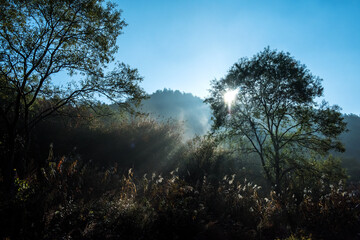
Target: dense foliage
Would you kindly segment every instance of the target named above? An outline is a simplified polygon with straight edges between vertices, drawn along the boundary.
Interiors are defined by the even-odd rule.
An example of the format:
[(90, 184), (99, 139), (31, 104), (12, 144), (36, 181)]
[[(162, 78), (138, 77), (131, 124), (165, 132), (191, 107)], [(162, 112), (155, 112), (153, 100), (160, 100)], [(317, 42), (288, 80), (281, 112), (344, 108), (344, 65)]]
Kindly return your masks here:
[(122, 173), (116, 165), (102, 170), (89, 164), (85, 164), (76, 156), (66, 156), (54, 158), (50, 155), (47, 161), (47, 166), (41, 169), (41, 174), (32, 175), (25, 179), (16, 178), (16, 198), (11, 202), (1, 201), (1, 216), (11, 211), (9, 218), (1, 218), (2, 237), (10, 236), (14, 239), (240, 239), (286, 239), (354, 239), (360, 226), (359, 218), (360, 188), (353, 186), (346, 188), (343, 182), (329, 183), (322, 182), (315, 186), (303, 189), (299, 195), (290, 196), (284, 207), (274, 191), (264, 191), (261, 187), (237, 174), (226, 175), (217, 181), (211, 181), (205, 176), (192, 183), (185, 180), (179, 173), (182, 169), (176, 169), (167, 174), (148, 173), (136, 178), (132, 169)]
[[(306, 67), (287, 53), (279, 52), (266, 48), (251, 58), (243, 58), (233, 65), (225, 77), (219, 80), (213, 80), (212, 85), (211, 96), (206, 100), (211, 106), (214, 116), (213, 129), (222, 134), (227, 134), (230, 139), (238, 138), (244, 151), (251, 151), (257, 154), (261, 162), (265, 174), (278, 193), (282, 193), (286, 187), (285, 183), (296, 177), (296, 173), (310, 168), (308, 160), (315, 154), (325, 155), (331, 150), (345, 151), (338, 137), (347, 128), (337, 106), (330, 107), (325, 101), (319, 105), (315, 102), (315, 98), (322, 96), (323, 89), (320, 78), (312, 75)], [(234, 103), (226, 103), (225, 97), (230, 91), (234, 92)]]
[[(43, 167), (36, 168), (24, 178), (15, 175), (15, 199), (1, 199), (0, 214), (11, 218), (1, 218), (2, 237), (9, 236), (13, 239), (140, 239), (230, 239), (243, 238), (248, 239), (321, 238), (334, 239), (355, 237), (359, 224), (359, 187), (355, 185), (345, 186), (344, 177), (339, 162), (332, 158), (322, 161), (313, 161), (322, 175), (321, 179), (311, 173), (300, 179), (296, 179), (287, 191), (286, 198), (279, 198), (271, 188), (262, 174), (260, 165), (256, 165), (252, 155), (245, 155), (223, 144), (219, 144), (219, 140), (211, 136), (199, 137), (185, 143), (179, 139), (180, 129), (170, 123), (157, 123), (146, 118), (124, 119), (118, 123), (117, 116), (90, 122), (86, 119), (67, 119), (47, 121), (38, 126), (38, 138), (44, 141), (43, 146), (35, 151)], [(50, 146), (47, 144), (50, 140), (54, 143)], [(41, 151), (48, 153), (41, 157)], [(72, 150), (73, 143), (78, 147)], [(314, 224), (321, 221), (322, 225)]]
[[(42, 0), (11, 0), (0, 2), (0, 96), (1, 100), (0, 113), (1, 134), (0, 139), (2, 174), (7, 185), (11, 185), (11, 172), (13, 168), (18, 169), (20, 175), (24, 175), (27, 167), (27, 153), (31, 139), (31, 130), (41, 121), (49, 116), (62, 111), (64, 106), (87, 105), (96, 109), (99, 96), (107, 98), (123, 106), (128, 106), (131, 101), (138, 103), (145, 95), (138, 83), (142, 80), (137, 71), (122, 63), (117, 63), (113, 70), (103, 71), (114, 59), (114, 55), (117, 49), (116, 42), (117, 38), (126, 24), (121, 17), (120, 11), (116, 9), (112, 3), (105, 3), (101, 0), (52, 1)], [(64, 79), (56, 81), (51, 77), (60, 72), (66, 72), (70, 74)], [(74, 74), (78, 75), (71, 79)]]

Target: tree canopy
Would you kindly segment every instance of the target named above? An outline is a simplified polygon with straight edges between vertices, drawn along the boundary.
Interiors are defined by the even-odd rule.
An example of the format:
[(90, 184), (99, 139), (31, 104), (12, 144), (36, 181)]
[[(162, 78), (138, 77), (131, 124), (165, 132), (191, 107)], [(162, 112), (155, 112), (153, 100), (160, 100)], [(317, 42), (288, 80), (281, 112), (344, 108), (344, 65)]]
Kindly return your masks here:
[[(243, 58), (234, 64), (224, 78), (212, 82), (211, 96), (206, 100), (211, 106), (214, 117), (213, 130), (224, 133), (231, 137), (237, 137), (244, 141), (241, 146), (243, 150), (255, 152), (259, 157), (265, 173), (268, 179), (277, 191), (281, 192), (281, 185), (288, 176), (300, 169), (310, 169), (311, 165), (308, 160), (318, 154), (325, 154), (332, 149), (343, 151), (344, 149), (337, 137), (347, 128), (337, 106), (330, 107), (324, 100), (320, 105), (315, 100), (323, 95), (323, 89), (320, 78), (312, 75), (306, 67), (287, 53), (266, 48), (251, 58)], [(238, 90), (232, 107), (226, 105), (223, 94), (234, 89)]]
[[(115, 5), (101, 0), (68, 0), (64, 1), (42, 0), (11, 0), (0, 2), (0, 95), (1, 99), (0, 114), (2, 129), (1, 144), (7, 154), (7, 160), (2, 161), (10, 164), (5, 169), (13, 169), (14, 153), (17, 147), (25, 146), (28, 141), (30, 130), (40, 121), (50, 115), (61, 110), (63, 106), (70, 104), (74, 106), (78, 104), (92, 106), (96, 106), (100, 95), (124, 106), (130, 106), (129, 102), (139, 102), (145, 95), (143, 91), (138, 84), (142, 79), (136, 70), (123, 63), (116, 63), (113, 70), (104, 70), (114, 59), (114, 54), (117, 50), (116, 41), (122, 30), (126, 25)], [(51, 77), (62, 71), (69, 72), (69, 77), (55, 82)]]

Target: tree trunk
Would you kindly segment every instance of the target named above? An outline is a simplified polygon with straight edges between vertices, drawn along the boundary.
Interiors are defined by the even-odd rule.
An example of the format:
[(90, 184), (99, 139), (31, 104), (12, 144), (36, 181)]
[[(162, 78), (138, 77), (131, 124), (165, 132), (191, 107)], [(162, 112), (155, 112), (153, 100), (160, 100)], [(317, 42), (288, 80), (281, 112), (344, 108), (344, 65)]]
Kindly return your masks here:
[(280, 174), (280, 158), (278, 146), (276, 143), (274, 147), (275, 149), (275, 157), (274, 161), (275, 167), (275, 182), (276, 186), (275, 187), (275, 191), (277, 195), (280, 194), (281, 196), (282, 192)]
[(3, 186), (4, 196), (6, 200), (10, 200), (15, 195), (14, 174), (14, 170), (16, 154), (15, 143), (16, 139), (15, 138), (15, 132), (13, 131), (11, 132), (10, 132), (6, 143), (5, 144), (5, 152), (3, 162), (2, 161)]

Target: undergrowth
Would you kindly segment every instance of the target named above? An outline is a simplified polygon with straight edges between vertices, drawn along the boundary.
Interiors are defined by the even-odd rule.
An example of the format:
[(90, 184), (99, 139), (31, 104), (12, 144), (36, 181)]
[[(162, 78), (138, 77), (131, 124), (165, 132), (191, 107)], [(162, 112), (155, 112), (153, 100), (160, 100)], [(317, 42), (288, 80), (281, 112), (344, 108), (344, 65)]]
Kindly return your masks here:
[(341, 182), (335, 185), (323, 185), (322, 190), (314, 196), (311, 190), (304, 189), (302, 199), (296, 199), (294, 194), (279, 195), (272, 191), (264, 191), (261, 187), (241, 176), (227, 175), (217, 182), (209, 181), (206, 175), (196, 181), (187, 182), (180, 176), (178, 168), (166, 174), (151, 173), (135, 177), (132, 169), (121, 171), (116, 165), (107, 169), (100, 169), (88, 163), (83, 165), (79, 158), (62, 157), (56, 160), (50, 159), (47, 166), (25, 179), (15, 178), (16, 198), (11, 201), (1, 200), (1, 221), (2, 237), (13, 239), (357, 239), (360, 227), (360, 186), (347, 187)]

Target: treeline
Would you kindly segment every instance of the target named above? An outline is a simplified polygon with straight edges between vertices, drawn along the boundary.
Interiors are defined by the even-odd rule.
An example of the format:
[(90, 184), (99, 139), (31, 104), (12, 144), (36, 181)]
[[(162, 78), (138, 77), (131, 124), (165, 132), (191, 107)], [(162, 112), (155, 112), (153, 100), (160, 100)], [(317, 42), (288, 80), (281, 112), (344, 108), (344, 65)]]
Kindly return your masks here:
[(346, 150), (344, 153), (335, 155), (341, 158), (343, 167), (347, 170), (347, 174), (350, 176), (349, 181), (360, 182), (360, 116), (353, 114), (347, 114), (349, 115), (344, 115), (344, 119), (347, 125), (348, 132), (346, 132), (341, 135), (341, 139), (345, 146)]
[[(211, 125), (211, 114), (210, 107), (203, 100), (188, 93), (181, 93), (181, 92), (168, 89), (159, 90), (149, 96), (149, 98), (143, 101), (141, 106), (139, 109), (159, 121), (166, 122), (169, 118), (183, 126), (185, 139), (190, 139), (197, 135), (203, 135), (210, 131)], [(334, 156), (341, 158), (342, 165), (346, 170), (349, 177), (349, 181), (360, 182), (360, 148), (359, 144), (360, 140), (360, 116), (353, 114), (343, 114), (344, 122), (346, 122), (348, 131), (341, 134), (340, 138), (345, 147), (345, 152), (341, 153), (333, 152)]]
[(186, 139), (190, 139), (196, 135), (205, 135), (210, 130), (211, 122), (210, 116), (211, 114), (210, 108), (205, 104), (202, 99), (189, 93), (182, 93), (177, 90), (163, 89), (165, 90), (159, 90), (151, 94), (148, 99), (145, 99), (140, 106), (139, 110), (148, 114), (159, 121), (166, 121), (169, 119), (179, 122), (183, 126), (184, 136)]

